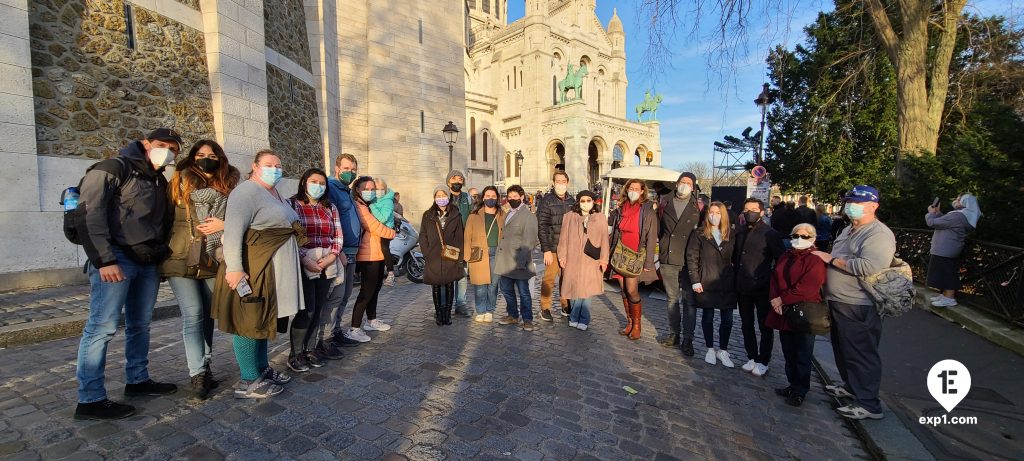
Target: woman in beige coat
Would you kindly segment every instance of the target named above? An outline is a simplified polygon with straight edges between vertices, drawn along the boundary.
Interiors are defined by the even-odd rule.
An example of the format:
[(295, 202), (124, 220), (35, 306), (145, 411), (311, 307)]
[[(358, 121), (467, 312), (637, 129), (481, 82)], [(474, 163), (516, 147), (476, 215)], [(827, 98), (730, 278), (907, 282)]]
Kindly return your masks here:
[(577, 194), (576, 203), (569, 212), (564, 215), (557, 250), (557, 254), (563, 273), (561, 285), (561, 296), (570, 299), (571, 310), (569, 318), (569, 325), (585, 332), (590, 322), (590, 297), (603, 294), (603, 277), (609, 258), (609, 239), (607, 218), (594, 206), (595, 195), (589, 191), (582, 191)]
[(499, 205), (497, 189), (493, 186), (488, 186), (483, 189), (482, 200), (478, 201), (474, 209), (469, 215), (466, 225), (463, 256), (468, 263), (469, 273), (469, 282), (475, 289), (475, 321), (488, 323), (492, 321), (496, 306), (498, 291), (498, 278), (494, 273), (494, 266), (496, 250), (501, 237), (505, 214)]

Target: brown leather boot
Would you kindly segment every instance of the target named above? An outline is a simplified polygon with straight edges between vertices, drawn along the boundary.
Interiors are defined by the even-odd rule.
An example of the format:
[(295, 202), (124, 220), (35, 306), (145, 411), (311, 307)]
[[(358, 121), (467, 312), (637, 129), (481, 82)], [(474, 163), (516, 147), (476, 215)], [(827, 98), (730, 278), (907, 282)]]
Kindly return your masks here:
[(633, 327), (632, 308), (631, 304), (626, 297), (622, 297), (623, 301), (625, 314), (627, 323), (625, 328), (619, 331), (619, 335), (627, 336), (629, 335)]
[(636, 340), (640, 339), (641, 335), (642, 301), (634, 303), (631, 303), (631, 310), (630, 314), (632, 318), (632, 329), (629, 335), (629, 340)]

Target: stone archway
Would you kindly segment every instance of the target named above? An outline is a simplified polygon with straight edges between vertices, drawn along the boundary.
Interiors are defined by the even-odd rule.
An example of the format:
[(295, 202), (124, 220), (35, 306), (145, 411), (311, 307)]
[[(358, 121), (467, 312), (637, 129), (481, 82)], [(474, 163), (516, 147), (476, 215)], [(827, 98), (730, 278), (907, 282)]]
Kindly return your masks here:
[(587, 168), (586, 166), (587, 177), (585, 187), (591, 188), (600, 181), (600, 177), (603, 168), (607, 168), (608, 163), (607, 161), (609, 156), (607, 144), (601, 136), (594, 136), (589, 142), (588, 147)]
[[(546, 151), (546, 155), (548, 166), (548, 178), (550, 178), (556, 171), (565, 170), (565, 161), (566, 149), (564, 143), (559, 139), (554, 139), (549, 142)], [(541, 182), (545, 182), (546, 178), (539, 178)]]
[(634, 152), (634, 156), (636, 165), (646, 165), (647, 161), (646, 159), (647, 155), (650, 151), (647, 147), (641, 144), (637, 146), (636, 150)]
[(629, 150), (625, 142), (621, 140), (614, 145), (612, 152), (612, 164), (611, 168), (614, 169), (620, 168), (626, 165), (627, 161), (626, 154)]

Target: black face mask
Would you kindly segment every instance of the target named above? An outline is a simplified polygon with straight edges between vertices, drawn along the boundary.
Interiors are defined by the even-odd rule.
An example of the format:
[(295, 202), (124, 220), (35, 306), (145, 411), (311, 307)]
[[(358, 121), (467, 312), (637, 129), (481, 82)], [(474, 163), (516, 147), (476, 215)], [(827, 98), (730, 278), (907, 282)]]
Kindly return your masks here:
[(743, 213), (745, 221), (749, 224), (754, 224), (758, 222), (761, 218), (761, 214), (759, 212), (745, 211)]
[(509, 199), (508, 202), (509, 206), (514, 209), (519, 207), (522, 203), (522, 200), (515, 200)]
[(453, 183), (449, 186), (453, 192), (460, 192), (464, 184), (460, 183)]
[(208, 158), (202, 158), (195, 161), (196, 164), (199, 169), (206, 173), (213, 173), (219, 168), (220, 162), (218, 159)]
[(497, 199), (484, 199), (484, 202), (483, 200), (485, 206), (490, 208), (494, 208), (496, 207), (498, 203)]

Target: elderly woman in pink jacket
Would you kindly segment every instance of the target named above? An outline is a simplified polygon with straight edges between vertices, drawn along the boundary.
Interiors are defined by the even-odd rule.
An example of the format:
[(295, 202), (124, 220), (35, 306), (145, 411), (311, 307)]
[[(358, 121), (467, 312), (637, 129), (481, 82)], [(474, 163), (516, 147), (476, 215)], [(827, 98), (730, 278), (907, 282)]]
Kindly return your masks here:
[(603, 294), (603, 275), (607, 268), (609, 257), (609, 239), (607, 218), (595, 207), (595, 194), (589, 191), (582, 191), (577, 194), (576, 203), (563, 218), (557, 251), (558, 260), (563, 272), (561, 287), (561, 296), (570, 300), (571, 310), (569, 318), (569, 326), (585, 332), (590, 322), (590, 297)]

